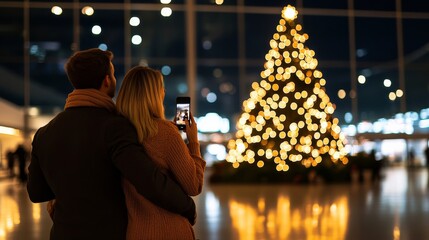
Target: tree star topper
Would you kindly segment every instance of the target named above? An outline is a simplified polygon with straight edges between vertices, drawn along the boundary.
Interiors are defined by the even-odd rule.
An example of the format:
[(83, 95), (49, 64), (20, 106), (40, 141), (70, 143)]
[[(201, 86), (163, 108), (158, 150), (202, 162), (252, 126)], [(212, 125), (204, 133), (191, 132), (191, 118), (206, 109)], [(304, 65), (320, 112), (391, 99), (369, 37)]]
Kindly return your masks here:
[(291, 21), (297, 18), (298, 12), (295, 7), (289, 5), (283, 9), (282, 14), (285, 19)]

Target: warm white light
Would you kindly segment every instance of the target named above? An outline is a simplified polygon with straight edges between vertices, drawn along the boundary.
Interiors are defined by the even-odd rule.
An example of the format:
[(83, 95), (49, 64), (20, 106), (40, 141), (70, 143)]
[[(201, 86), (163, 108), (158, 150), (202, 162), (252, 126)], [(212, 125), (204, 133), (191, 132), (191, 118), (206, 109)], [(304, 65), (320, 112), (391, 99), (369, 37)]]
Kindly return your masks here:
[(94, 25), (92, 28), (92, 33), (95, 35), (99, 35), (100, 34), (102, 30), (100, 26), (98, 25)]
[(160, 0), (160, 3), (164, 4), (168, 4), (171, 3), (171, 0)]
[(56, 15), (61, 15), (62, 13), (62, 8), (58, 6), (54, 6), (51, 8), (51, 12)]
[(396, 90), (396, 96), (398, 97), (402, 97), (403, 95), (403, 91), (401, 89), (397, 89), (399, 90)]
[(217, 0), (214, 2), (218, 5), (222, 5), (224, 2), (224, 0)]
[(384, 86), (386, 87), (390, 87), (392, 83), (390, 79), (385, 79), (383, 82)]
[(88, 16), (92, 16), (94, 14), (94, 10), (93, 8), (89, 6), (85, 6), (86, 7), (83, 7), (81, 12), (83, 12), (81, 13)]
[(18, 136), (19, 134), (19, 130), (12, 128), (8, 127), (0, 126), (0, 134), (4, 134), (9, 135)]
[(139, 35), (134, 35), (133, 37), (132, 35), (131, 42), (135, 45), (137, 45), (141, 44), (142, 40), (142, 37)]
[(345, 90), (341, 89), (338, 91), (338, 96), (340, 99), (344, 99), (346, 97), (346, 93)]
[(138, 26), (140, 23), (140, 19), (137, 17), (131, 17), (129, 21), (129, 24), (132, 26)]
[(362, 75), (359, 75), (358, 77), (358, 81), (360, 84), (364, 84), (366, 81), (366, 77)]
[(30, 107), (28, 110), (28, 114), (31, 116), (38, 116), (40, 113), (39, 108), (35, 107)]
[(389, 98), (392, 102), (393, 101), (396, 99), (396, 94), (394, 92), (390, 92), (389, 94)]
[(165, 17), (168, 17), (172, 15), (172, 9), (168, 7), (163, 7), (161, 10), (161, 15)]
[[(229, 151), (226, 160), (232, 163), (234, 168), (239, 167), (242, 162), (255, 163), (260, 168), (264, 166), (267, 160), (275, 162), (277, 171), (286, 171), (290, 168), (286, 162), (300, 162), (306, 167), (314, 167), (324, 160), (328, 153), (333, 162), (341, 161), (343, 164), (347, 164), (347, 152), (343, 143), (344, 138), (337, 118), (330, 120), (335, 108), (324, 88), (327, 81), (323, 77), (322, 72), (316, 69), (318, 63), (314, 56), (314, 51), (307, 50), (304, 44), (309, 35), (301, 34), (302, 26), (293, 22), (298, 13), (294, 7), (289, 5), (282, 10), (282, 18), (272, 39), (269, 43), (270, 50), (265, 55), (264, 70), (260, 73), (261, 81), (252, 83), (250, 98), (244, 101), (242, 105), (245, 112), (241, 116), (236, 125), (236, 140), (229, 141), (228, 146)], [(286, 121), (285, 112), (295, 112), (300, 118)], [(343, 100), (349, 94), (343, 89), (338, 89), (338, 97)], [(314, 87), (304, 90), (295, 85), (301, 82)], [(366, 81), (365, 76), (359, 76), (357, 80), (362, 84)], [(310, 131), (315, 133), (308, 135), (302, 135), (302, 131)], [(356, 97), (356, 93), (350, 91), (350, 98)], [(329, 133), (333, 137), (332, 141), (328, 138)], [(346, 116), (351, 122), (352, 116)], [(316, 214), (320, 214), (320, 207)], [(337, 211), (334, 206), (332, 211)], [(282, 32), (291, 33), (286, 35)], [(277, 144), (278, 140), (283, 142)]]
[(295, 8), (296, 7), (293, 7), (289, 5), (288, 6), (284, 8), (283, 13), (283, 17), (287, 20), (293, 20), (297, 18), (298, 13)]

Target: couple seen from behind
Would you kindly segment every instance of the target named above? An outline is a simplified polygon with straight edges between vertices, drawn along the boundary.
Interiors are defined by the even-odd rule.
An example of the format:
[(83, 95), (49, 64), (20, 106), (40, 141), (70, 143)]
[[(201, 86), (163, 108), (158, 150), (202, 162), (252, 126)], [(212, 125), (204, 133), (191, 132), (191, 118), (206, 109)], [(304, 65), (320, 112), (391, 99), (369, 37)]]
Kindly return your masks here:
[(27, 190), (31, 201), (37, 203), (50, 201), (50, 211), (53, 222), (49, 239), (160, 239), (196, 239), (192, 227), (196, 220), (196, 206), (191, 196), (201, 194), (206, 163), (201, 156), (197, 133), (197, 126), (192, 116), (185, 126), (188, 143), (184, 142), (175, 124), (165, 119), (163, 103), (165, 92), (162, 73), (148, 67), (137, 66), (128, 71), (121, 85), (115, 105), (112, 99), (116, 90), (116, 79), (114, 75), (113, 53), (95, 48), (74, 53), (68, 60), (65, 66), (66, 73), (75, 90), (68, 95), (64, 110), (37, 131), (33, 139), (27, 186)]

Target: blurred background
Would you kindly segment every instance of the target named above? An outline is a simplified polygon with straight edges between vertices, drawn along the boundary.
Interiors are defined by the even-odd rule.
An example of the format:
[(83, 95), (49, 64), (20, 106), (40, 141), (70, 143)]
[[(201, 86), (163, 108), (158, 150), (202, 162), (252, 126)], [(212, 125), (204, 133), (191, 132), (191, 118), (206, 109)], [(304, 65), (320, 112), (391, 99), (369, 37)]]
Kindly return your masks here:
[[(52, 223), (43, 204), (31, 204), (25, 189), (25, 166), (29, 159), (20, 158), (20, 152), (30, 151), (30, 144), (33, 134), (62, 110), (67, 96), (72, 90), (63, 67), (65, 62), (75, 51), (91, 48), (107, 49), (113, 52), (118, 88), (127, 70), (136, 65), (146, 65), (163, 72), (166, 87), (165, 110), (168, 118), (173, 119), (176, 96), (190, 96), (193, 115), (197, 118), (203, 156), (208, 164), (203, 192), (195, 198), (199, 219), (194, 229), (199, 239), (429, 239), (429, 200), (428, 163), (429, 115), (429, 2), (421, 0), (165, 0), (118, 0), (0, 1), (0, 239), (47, 239)], [(383, 160), (384, 168), (371, 178), (371, 168), (358, 176), (352, 165), (346, 184), (320, 184), (313, 175), (300, 179), (300, 184), (225, 184), (208, 181), (214, 172), (230, 174), (231, 164), (224, 161), (227, 155), (226, 143), (235, 136), (237, 119), (241, 116), (243, 101), (248, 99), (254, 82), (260, 82), (271, 40), (281, 17), (281, 10), (289, 4), (297, 8), (298, 14), (296, 21), (309, 36), (305, 46), (313, 50), (326, 83), (326, 91), (335, 108), (334, 117), (338, 118), (351, 159)], [(250, 166), (237, 169), (242, 175), (236, 174), (234, 183), (247, 180), (243, 177), (259, 172)], [(263, 177), (279, 175), (266, 165)]]
[(319, 69), (327, 81), (326, 90), (336, 108), (334, 116), (338, 118), (343, 130), (350, 138), (351, 153), (376, 148), (379, 155), (390, 156), (391, 162), (401, 162), (412, 148), (418, 160), (417, 165), (425, 165), (423, 151), (427, 145), (429, 106), (429, 30), (429, 3), (419, 0), (347, 0), (293, 0), (287, 1), (267, 0), (154, 0), (80, 1), (76, 0), (54, 1), (28, 1), (0, 1), (0, 146), (4, 165), (6, 150), (30, 139), (36, 129), (47, 122), (62, 109), (68, 93), (72, 90), (63, 68), (65, 61), (74, 51), (96, 47), (113, 51), (115, 55), (114, 62), (119, 86), (126, 71), (134, 65), (146, 65), (161, 70), (164, 75), (166, 88), (165, 106), (167, 117), (172, 118), (175, 110), (175, 97), (187, 95), (192, 97), (192, 112), (198, 119), (205, 157), (209, 162), (223, 160), (227, 152), (225, 144), (234, 134), (236, 121), (241, 112), (242, 102), (249, 97), (252, 82), (260, 81), (266, 54), (270, 48), (269, 42), (276, 30), (282, 8), (289, 4), (295, 6), (299, 13), (297, 21), (309, 36), (306, 46), (315, 51)]

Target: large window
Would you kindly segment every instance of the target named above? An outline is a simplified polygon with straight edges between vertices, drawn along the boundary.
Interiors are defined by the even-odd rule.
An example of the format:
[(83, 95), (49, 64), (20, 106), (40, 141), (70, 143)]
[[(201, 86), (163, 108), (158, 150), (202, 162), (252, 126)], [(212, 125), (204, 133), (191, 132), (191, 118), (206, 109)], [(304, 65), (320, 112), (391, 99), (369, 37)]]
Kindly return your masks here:
[[(282, 8), (287, 4), (296, 5), (299, 12), (298, 22), (309, 36), (306, 46), (315, 51), (319, 69), (327, 80), (326, 91), (337, 108), (335, 113), (341, 122), (348, 113), (358, 112), (358, 120), (375, 120), (382, 117), (389, 117), (403, 109), (416, 111), (429, 106), (428, 53), (429, 32), (425, 30), (429, 22), (429, 4), (419, 0), (401, 1), (402, 14), (398, 14), (396, 1), (353, 1), (354, 12), (349, 9), (349, 2), (340, 0), (315, 1), (299, 0), (286, 2), (275, 0), (240, 0), (226, 1), (204, 0), (173, 0), (169, 3), (157, 0), (143, 1), (129, 0), (103, 1), (29, 1), (28, 12), (21, 1), (0, 1), (0, 97), (19, 106), (24, 106), (24, 79), (27, 65), (29, 70), (30, 94), (30, 105), (41, 108), (42, 113), (52, 114), (63, 107), (65, 98), (72, 89), (62, 68), (66, 60), (75, 50), (97, 47), (114, 51), (117, 78), (119, 85), (125, 73), (130, 67), (141, 64), (161, 70), (164, 74), (167, 91), (165, 102), (167, 117), (174, 111), (174, 99), (180, 95), (189, 95), (195, 99), (196, 116), (214, 112), (233, 121), (241, 111), (242, 101), (248, 97), (252, 82), (259, 81), (266, 54), (270, 48), (269, 42), (276, 31)], [(93, 7), (93, 13), (82, 11), (84, 7)], [(52, 10), (55, 5), (61, 8), (61, 14)], [(365, 77), (363, 83), (357, 81), (360, 75)], [(131, 18), (138, 22), (129, 23)], [(196, 38), (190, 42), (189, 36)], [(398, 89), (404, 93), (397, 94)]]

